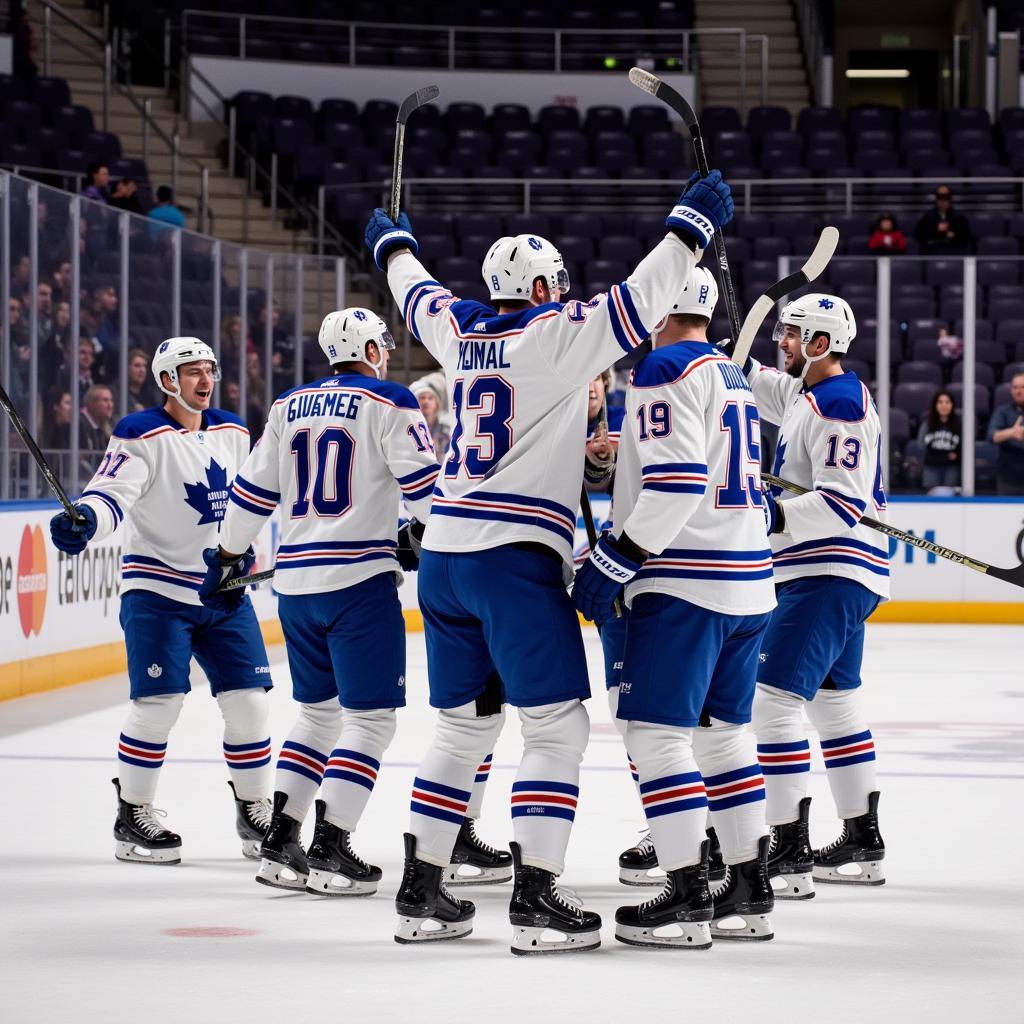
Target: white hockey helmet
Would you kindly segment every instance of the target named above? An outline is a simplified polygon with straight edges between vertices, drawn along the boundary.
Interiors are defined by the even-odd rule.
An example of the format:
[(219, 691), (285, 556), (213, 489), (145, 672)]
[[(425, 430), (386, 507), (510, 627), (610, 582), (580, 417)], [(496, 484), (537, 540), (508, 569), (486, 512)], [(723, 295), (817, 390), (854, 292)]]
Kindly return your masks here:
[(706, 317), (710, 321), (718, 300), (719, 294), (717, 283), (711, 271), (703, 267), (694, 267), (683, 288), (670, 309), (670, 314), (695, 315)]
[(558, 290), (563, 296), (569, 291), (570, 281), (562, 256), (554, 245), (539, 235), (523, 234), (499, 238), (490, 248), (482, 263), (482, 275), (492, 300), (516, 300), (529, 299), (535, 278), (542, 277), (552, 292)]
[(330, 364), (349, 362), (364, 362), (373, 370), (376, 376), (380, 377), (380, 365), (369, 362), (366, 352), (367, 344), (372, 341), (381, 349), (389, 351), (395, 349), (395, 342), (384, 320), (370, 309), (362, 307), (350, 307), (343, 310), (327, 313), (321, 325), (318, 341)]
[[(805, 360), (803, 375), (807, 372), (811, 363), (816, 362), (831, 354), (846, 354), (856, 335), (856, 321), (851, 308), (847, 302), (838, 296), (812, 292), (789, 303), (784, 307), (773, 332), (773, 340), (778, 343), (782, 340), (786, 326), (796, 327), (801, 333), (801, 350)], [(807, 347), (816, 335), (825, 333), (829, 339), (828, 348), (818, 356), (808, 356)]]
[[(214, 382), (218, 382), (222, 377), (215, 353), (209, 345), (198, 338), (190, 337), (175, 337), (163, 341), (158, 347), (151, 364), (151, 369), (159, 389), (165, 394), (176, 399), (188, 412), (197, 413), (202, 411), (191, 407), (181, 398), (178, 374), (179, 367), (188, 363), (206, 361), (211, 363)], [(165, 373), (170, 380), (172, 389), (164, 386), (162, 378)]]

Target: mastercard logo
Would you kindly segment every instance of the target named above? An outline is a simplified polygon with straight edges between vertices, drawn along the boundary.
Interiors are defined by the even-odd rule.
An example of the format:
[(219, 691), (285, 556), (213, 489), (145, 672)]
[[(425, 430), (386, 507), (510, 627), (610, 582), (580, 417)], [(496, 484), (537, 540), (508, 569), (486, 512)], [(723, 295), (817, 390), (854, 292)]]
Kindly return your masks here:
[(16, 585), (20, 623), (24, 635), (27, 639), (32, 633), (39, 634), (41, 630), (45, 611), (48, 581), (46, 546), (40, 526), (31, 527), (26, 526), (23, 531), (19, 552)]

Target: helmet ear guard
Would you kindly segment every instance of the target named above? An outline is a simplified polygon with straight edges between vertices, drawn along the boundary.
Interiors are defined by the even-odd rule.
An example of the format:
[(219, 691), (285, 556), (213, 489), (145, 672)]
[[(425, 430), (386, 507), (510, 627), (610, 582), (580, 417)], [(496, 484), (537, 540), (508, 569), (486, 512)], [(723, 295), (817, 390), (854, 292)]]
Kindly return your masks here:
[(379, 350), (392, 351), (395, 347), (395, 342), (384, 320), (374, 312), (364, 307), (350, 307), (343, 310), (328, 313), (322, 322), (318, 338), (320, 346), (331, 365), (349, 362), (361, 362), (369, 366), (376, 376), (380, 378), (380, 364), (371, 362), (367, 352), (368, 343), (373, 342)]

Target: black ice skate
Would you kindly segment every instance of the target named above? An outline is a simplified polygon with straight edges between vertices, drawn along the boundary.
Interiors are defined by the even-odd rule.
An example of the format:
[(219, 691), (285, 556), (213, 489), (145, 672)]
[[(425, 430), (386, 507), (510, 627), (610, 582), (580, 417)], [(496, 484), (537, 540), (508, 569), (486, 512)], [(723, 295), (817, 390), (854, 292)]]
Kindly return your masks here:
[(650, 886), (665, 885), (665, 874), (659, 870), (657, 854), (649, 830), (643, 836), (637, 845), (622, 852), (619, 857), (619, 879), (622, 884), (633, 886)]
[(813, 898), (815, 894), (812, 876), (814, 856), (809, 840), (809, 809), (812, 798), (806, 797), (799, 802), (797, 821), (785, 824), (769, 826), (770, 844), (768, 858), (768, 874), (770, 880), (778, 880), (779, 885), (773, 884), (775, 898), (786, 900), (804, 900)]
[(448, 892), (442, 881), (444, 869), (416, 858), (416, 837), (405, 833), (405, 863), (402, 881), (395, 900), (399, 920), (394, 941), (404, 944), (453, 939), (470, 935), (476, 910), (472, 902), (458, 899)]
[(725, 880), (726, 868), (721, 849), (714, 827), (706, 829), (707, 837), (710, 843), (708, 882), (719, 882)]
[(121, 798), (119, 779), (115, 777), (112, 781), (117, 792), (118, 810), (113, 832), (116, 841), (115, 854), (116, 859), (127, 862), (169, 865), (181, 863), (181, 837), (163, 826), (157, 818), (164, 816), (165, 812), (156, 809), (150, 804), (130, 804)]
[(884, 843), (879, 830), (877, 810), (879, 791), (868, 794), (868, 811), (862, 815), (844, 820), (843, 830), (839, 837), (827, 846), (813, 852), (813, 876), (815, 880), (824, 883), (867, 885), (875, 886), (884, 884), (885, 879), (881, 863), (885, 855)]
[(537, 867), (523, 864), (520, 846), (513, 841), (510, 846), (514, 863), (514, 887), (509, 906), (509, 916), (513, 929), (512, 954), (524, 955), (587, 951), (600, 947), (601, 918), (597, 914), (584, 910), (579, 902), (556, 885), (554, 873)]
[(306, 856), (300, 845), (300, 823), (283, 812), (288, 799), (287, 794), (279, 791), (274, 793), (273, 814), (269, 827), (260, 847), (261, 862), (255, 881), (268, 886), (295, 891), (305, 889), (308, 873), (308, 865)]
[(620, 907), (616, 912), (616, 939), (630, 945), (678, 949), (708, 949), (713, 944), (709, 925), (713, 914), (713, 905), (708, 880), (710, 841), (702, 842), (699, 863), (667, 872), (665, 887), (660, 895), (637, 906)]
[(451, 863), (445, 877), (446, 885), (481, 885), (508, 882), (512, 877), (512, 857), (508, 852), (495, 849), (480, 840), (475, 831), (475, 820), (465, 816), (456, 841), (451, 858)]
[(246, 801), (237, 796), (233, 782), (229, 781), (236, 807), (236, 831), (242, 843), (242, 852), (245, 859), (260, 860), (260, 847), (270, 824), (272, 815), (271, 802), (266, 797), (253, 801)]
[(381, 868), (365, 863), (352, 849), (350, 843), (350, 833), (325, 820), (326, 804), (324, 800), (315, 800), (316, 822), (313, 839), (307, 851), (307, 859), (309, 872), (305, 890), (312, 894), (330, 896), (363, 896), (375, 893), (382, 875)]
[(770, 837), (762, 836), (758, 843), (758, 852), (754, 859), (735, 865), (726, 866), (726, 879), (711, 892), (715, 912), (711, 924), (711, 936), (716, 939), (747, 940), (769, 940), (773, 938), (773, 929), (768, 916), (774, 907), (774, 897), (767, 867)]

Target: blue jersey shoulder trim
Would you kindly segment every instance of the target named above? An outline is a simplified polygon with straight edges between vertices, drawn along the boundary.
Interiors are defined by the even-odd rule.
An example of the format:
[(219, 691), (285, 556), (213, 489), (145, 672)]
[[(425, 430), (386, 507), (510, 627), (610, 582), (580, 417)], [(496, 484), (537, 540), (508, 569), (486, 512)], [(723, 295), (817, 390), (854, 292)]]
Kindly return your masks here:
[(679, 379), (696, 360), (710, 355), (724, 356), (720, 349), (708, 342), (690, 341), (680, 341), (670, 345), (654, 349), (638, 363), (634, 371), (633, 383), (640, 387), (654, 387), (671, 383)]
[(212, 408), (207, 411), (205, 415), (207, 426), (210, 427), (225, 424), (231, 424), (239, 426), (247, 430), (248, 429), (244, 421), (236, 414), (226, 410), (216, 408)]
[(842, 374), (827, 378), (815, 384), (805, 392), (820, 416), (827, 419), (849, 422), (856, 422), (862, 420), (867, 412), (864, 387), (855, 373), (848, 371)]
[(479, 336), (498, 335), (523, 329), (536, 318), (552, 311), (561, 311), (562, 303), (549, 303), (503, 314), (499, 314), (492, 308), (482, 303), (471, 300), (459, 300), (450, 307), (450, 311), (454, 317), (461, 333)]
[(183, 429), (165, 411), (162, 406), (157, 406), (144, 410), (129, 414), (121, 419), (114, 428), (113, 436), (119, 439), (129, 440), (138, 438), (160, 427), (171, 426), (178, 430)]
[(359, 376), (357, 380), (351, 379), (358, 375), (342, 375), (347, 385), (376, 393), (401, 408), (419, 411), (419, 403), (408, 387), (397, 382)]

